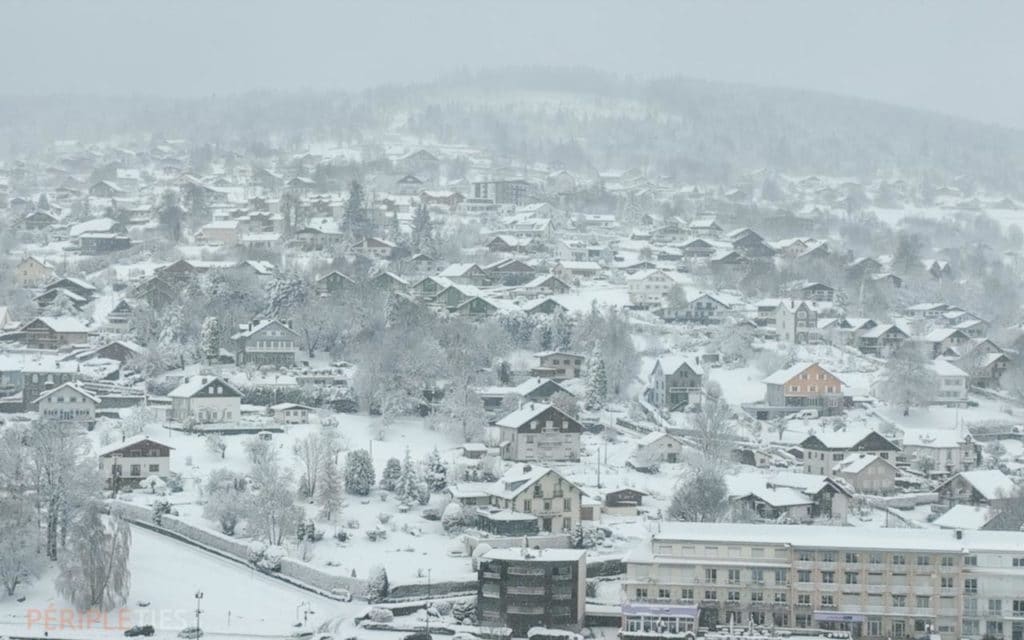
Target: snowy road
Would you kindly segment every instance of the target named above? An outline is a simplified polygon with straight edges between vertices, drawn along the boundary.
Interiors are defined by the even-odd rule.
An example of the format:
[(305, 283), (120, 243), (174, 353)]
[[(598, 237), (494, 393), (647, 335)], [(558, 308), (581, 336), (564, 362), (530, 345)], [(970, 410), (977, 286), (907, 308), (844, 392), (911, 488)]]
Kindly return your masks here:
[[(222, 558), (139, 527), (132, 527), (133, 542), (131, 562), (132, 580), (131, 596), (126, 607), (134, 624), (152, 624), (157, 630), (156, 638), (174, 638), (180, 629), (195, 624), (195, 591), (203, 591), (201, 623), (207, 637), (283, 638), (300, 629), (294, 625), (308, 608), (308, 629), (313, 629), (324, 620), (341, 616), (349, 619), (366, 605), (358, 603), (341, 603), (306, 592)], [(64, 606), (62, 600), (53, 593), (53, 574), (49, 573), (25, 591), (26, 603), (15, 603), (7, 599), (0, 603), (0, 635), (8, 634), (13, 637), (43, 637), (42, 623), (36, 623), (32, 629), (27, 628), (29, 612)], [(51, 630), (49, 638), (123, 638), (123, 632), (120, 628), (71, 629)], [(116, 611), (110, 615), (110, 627), (117, 627), (117, 615)], [(138, 607), (137, 602), (149, 602), (147, 607)]]

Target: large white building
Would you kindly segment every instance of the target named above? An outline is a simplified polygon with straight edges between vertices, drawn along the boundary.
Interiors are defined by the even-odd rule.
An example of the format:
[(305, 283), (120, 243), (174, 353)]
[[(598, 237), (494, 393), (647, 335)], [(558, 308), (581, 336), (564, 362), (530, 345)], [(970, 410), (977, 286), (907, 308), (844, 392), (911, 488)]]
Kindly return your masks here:
[(891, 638), (919, 637), (931, 631), (946, 639), (991, 637), (1020, 640), (1024, 637), (1024, 532), (879, 529), (818, 526), (705, 523), (677, 523), (668, 525), (626, 556), (627, 572), (624, 582), (623, 637), (642, 637), (656, 623), (658, 628), (668, 620), (656, 618), (658, 611), (673, 611), (671, 627), (682, 631), (660, 637), (682, 636), (686, 629), (729, 623), (851, 631), (855, 637)]

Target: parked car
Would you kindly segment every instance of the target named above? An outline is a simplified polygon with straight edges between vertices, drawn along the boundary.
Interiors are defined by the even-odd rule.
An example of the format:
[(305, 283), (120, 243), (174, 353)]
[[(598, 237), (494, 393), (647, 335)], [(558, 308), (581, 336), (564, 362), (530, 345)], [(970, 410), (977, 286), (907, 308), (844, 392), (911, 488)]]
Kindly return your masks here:
[(150, 636), (154, 635), (155, 631), (152, 625), (137, 625), (125, 630), (124, 635), (127, 637)]
[(194, 640), (203, 637), (203, 631), (198, 627), (187, 627), (179, 632), (178, 635), (179, 638), (183, 638), (189, 640)]
[(403, 640), (432, 640), (432, 635), (424, 631), (419, 631), (406, 635)]

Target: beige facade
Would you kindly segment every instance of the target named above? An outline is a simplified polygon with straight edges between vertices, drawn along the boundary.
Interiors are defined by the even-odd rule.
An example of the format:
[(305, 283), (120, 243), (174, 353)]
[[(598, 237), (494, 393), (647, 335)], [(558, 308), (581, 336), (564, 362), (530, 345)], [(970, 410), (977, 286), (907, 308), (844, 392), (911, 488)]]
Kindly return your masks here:
[(986, 635), (1018, 640), (1024, 632), (1024, 533), (1009, 532), (921, 530), (877, 529), (869, 531), (841, 527), (688, 523), (669, 526), (628, 555), (623, 599), (630, 605), (670, 605), (694, 607), (700, 627), (730, 622), (781, 627), (847, 630), (860, 637), (888, 638), (919, 637), (933, 631), (945, 639)]

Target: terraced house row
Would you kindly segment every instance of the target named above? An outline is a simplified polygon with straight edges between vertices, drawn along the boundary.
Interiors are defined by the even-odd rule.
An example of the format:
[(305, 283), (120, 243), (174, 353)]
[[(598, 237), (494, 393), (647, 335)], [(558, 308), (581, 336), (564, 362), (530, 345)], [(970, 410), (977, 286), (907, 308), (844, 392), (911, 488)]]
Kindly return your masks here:
[(668, 525), (628, 555), (624, 591), (622, 638), (682, 636), (695, 628), (736, 623), (799, 629), (847, 630), (855, 637), (887, 638), (918, 637), (931, 632), (946, 639), (987, 637), (1024, 640), (1024, 532), (905, 529), (862, 529), (847, 527), (704, 523), (677, 523)]

